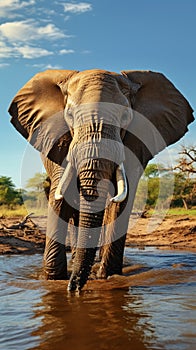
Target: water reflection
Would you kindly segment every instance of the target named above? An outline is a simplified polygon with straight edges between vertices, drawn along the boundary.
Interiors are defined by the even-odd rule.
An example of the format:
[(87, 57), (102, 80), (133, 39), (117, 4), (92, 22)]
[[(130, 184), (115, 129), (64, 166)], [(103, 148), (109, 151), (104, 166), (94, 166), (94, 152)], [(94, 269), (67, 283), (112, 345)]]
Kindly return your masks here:
[[(40, 312), (36, 312), (35, 317), (43, 316), (42, 325), (34, 335), (39, 335), (41, 339), (40, 349), (53, 349), (55, 344), (56, 349), (78, 349), (82, 350), (101, 349), (129, 349), (131, 345), (135, 349), (147, 349), (154, 336), (152, 327), (149, 322), (149, 315), (130, 306), (134, 304), (140, 303), (141, 297), (133, 296), (129, 293), (123, 290), (109, 291), (85, 291), (78, 297), (75, 295), (69, 295), (56, 285), (55, 290), (52, 290), (42, 297), (42, 302), (40, 305), (44, 307)], [(143, 318), (143, 324), (139, 321)]]
[[(30, 266), (28, 266), (28, 257), (24, 256), (0, 256), (0, 281), (1, 285), (0, 292), (0, 318), (1, 322), (0, 331), (0, 349), (4, 350), (15, 349), (13, 350), (22, 349), (26, 349), (34, 346), (39, 343), (39, 337), (30, 337), (34, 329), (41, 325), (41, 316), (34, 320), (34, 308), (41, 297), (43, 293), (36, 281), (34, 281), (37, 286), (32, 292), (31, 288), (25, 288), (20, 286), (20, 281), (25, 281), (25, 278), (21, 272), (24, 271), (24, 266), (27, 266), (27, 271)], [(15, 285), (16, 280), (18, 282), (19, 286)]]
[(196, 322), (196, 304), (195, 295), (196, 289), (195, 254), (190, 252), (163, 251), (150, 248), (143, 251), (135, 249), (126, 249), (127, 264), (133, 263), (124, 269), (126, 276), (116, 276), (107, 281), (90, 281), (84, 291), (80, 295), (67, 293), (65, 281), (45, 281), (38, 279), (42, 262), (42, 256), (38, 255), (28, 256), (0, 256), (0, 280), (1, 284), (0, 295), (1, 304), (0, 315), (1, 322), (0, 339), (0, 349), (6, 350), (47, 349), (62, 350), (123, 349), (190, 350), (195, 349), (196, 340), (195, 336)]

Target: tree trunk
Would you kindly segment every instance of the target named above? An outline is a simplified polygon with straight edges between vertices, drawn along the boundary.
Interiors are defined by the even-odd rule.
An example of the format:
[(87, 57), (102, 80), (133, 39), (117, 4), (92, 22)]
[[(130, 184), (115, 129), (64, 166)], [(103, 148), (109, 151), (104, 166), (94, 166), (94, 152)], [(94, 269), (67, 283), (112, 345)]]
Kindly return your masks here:
[(184, 198), (182, 198), (183, 204), (185, 209), (188, 210), (188, 206)]

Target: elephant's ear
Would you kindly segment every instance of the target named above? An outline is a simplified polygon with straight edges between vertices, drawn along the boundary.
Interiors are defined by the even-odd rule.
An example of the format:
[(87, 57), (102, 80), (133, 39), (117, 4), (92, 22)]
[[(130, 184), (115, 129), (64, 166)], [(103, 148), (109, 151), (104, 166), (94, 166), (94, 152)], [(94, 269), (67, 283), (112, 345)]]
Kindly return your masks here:
[(12, 117), (11, 122), (14, 126), (36, 149), (56, 163), (61, 164), (67, 153), (71, 137), (67, 126), (64, 119), (64, 110), (66, 98), (66, 82), (70, 79), (72, 75), (77, 73), (77, 71), (65, 70), (49, 70), (37, 74), (27, 82), (21, 90), (16, 94), (9, 108), (9, 112)]
[[(162, 140), (158, 143), (156, 139), (156, 144), (151, 152), (153, 156), (160, 151), (166, 146), (171, 144), (177, 141), (186, 133), (188, 124), (194, 120), (193, 115), (193, 111), (187, 100), (183, 96), (167, 78), (163, 74), (149, 71), (122, 71), (121, 73), (132, 82), (140, 85), (140, 87), (133, 97), (133, 109), (140, 115), (144, 116), (143, 120), (148, 120), (152, 126), (152, 132), (148, 134), (153, 140), (153, 132), (157, 131), (157, 135), (161, 135)], [(147, 135), (147, 123), (140, 132)], [(150, 140), (151, 146), (154, 141)]]

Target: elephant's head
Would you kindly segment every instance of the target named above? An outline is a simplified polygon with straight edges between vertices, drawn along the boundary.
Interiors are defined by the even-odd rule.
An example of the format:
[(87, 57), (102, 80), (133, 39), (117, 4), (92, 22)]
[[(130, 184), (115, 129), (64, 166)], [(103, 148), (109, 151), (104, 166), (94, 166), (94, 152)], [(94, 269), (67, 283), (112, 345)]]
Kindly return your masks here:
[[(139, 157), (143, 167), (147, 164), (148, 160), (165, 147), (181, 138), (187, 130), (187, 125), (193, 121), (192, 110), (188, 103), (178, 90), (160, 73), (141, 71), (123, 71), (122, 75), (98, 69), (81, 72), (62, 70), (50, 70), (38, 74), (29, 81), (18, 93), (11, 104), (9, 112), (12, 116), (11, 122), (22, 135), (37, 149), (54, 162), (66, 168), (56, 191), (56, 200), (60, 200), (69, 185), (74, 171), (78, 176), (80, 199), (80, 212), (77, 248), (73, 271), (69, 285), (70, 289), (81, 289), (88, 277), (94, 259), (104, 215), (104, 210), (111, 180), (117, 190), (117, 194), (110, 199), (116, 203), (124, 201), (128, 195), (125, 172), (123, 163), (129, 162), (125, 155), (124, 148), (124, 143)], [(140, 146), (143, 142), (148, 150), (145, 155), (141, 156)], [(117, 185), (113, 182), (117, 178)]]

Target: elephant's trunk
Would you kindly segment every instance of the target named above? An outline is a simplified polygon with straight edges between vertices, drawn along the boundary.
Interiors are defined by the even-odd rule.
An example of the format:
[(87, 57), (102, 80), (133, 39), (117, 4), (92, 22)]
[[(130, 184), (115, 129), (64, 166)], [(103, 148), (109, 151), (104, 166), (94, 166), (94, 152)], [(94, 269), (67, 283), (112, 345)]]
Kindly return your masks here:
[[(77, 246), (73, 270), (69, 285), (69, 290), (81, 289), (87, 280), (94, 260), (103, 222), (104, 213), (106, 205), (107, 196), (109, 192), (110, 182), (113, 178), (114, 172), (116, 168), (116, 164), (121, 164), (124, 160), (124, 147), (121, 140), (120, 133), (120, 129), (115, 121), (113, 126), (111, 123), (115, 116), (108, 114), (108, 121), (110, 115), (110, 124), (104, 124), (101, 111), (95, 111), (85, 114), (85, 124), (81, 111), (75, 112), (76, 119), (73, 139), (69, 149), (67, 159), (70, 164), (69, 169), (75, 168), (77, 172), (79, 180), (80, 196), (80, 209), (79, 226)], [(126, 183), (124, 173), (123, 166), (117, 166), (117, 185), (118, 191), (117, 196), (112, 199), (117, 202), (123, 201), (126, 196)], [(66, 188), (69, 181), (66, 176), (62, 176), (65, 183), (62, 187)], [(70, 174), (70, 170), (66, 173)]]
[(80, 184), (80, 210), (79, 227), (77, 247), (73, 270), (68, 287), (69, 290), (79, 290), (83, 287), (87, 280), (94, 260), (102, 226), (107, 197), (109, 190), (109, 180), (111, 179), (114, 169), (114, 162), (104, 160), (91, 160), (87, 167), (82, 169), (79, 174)]

